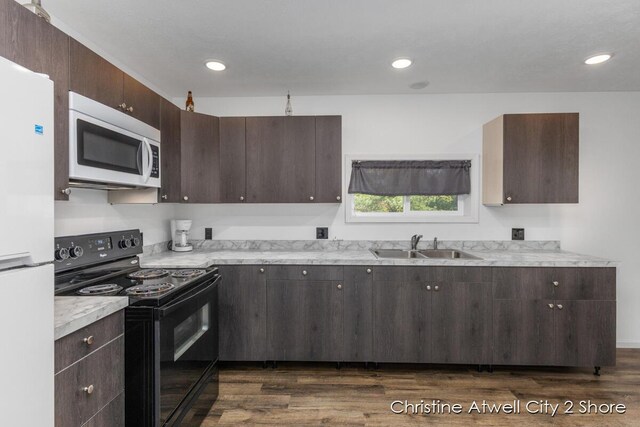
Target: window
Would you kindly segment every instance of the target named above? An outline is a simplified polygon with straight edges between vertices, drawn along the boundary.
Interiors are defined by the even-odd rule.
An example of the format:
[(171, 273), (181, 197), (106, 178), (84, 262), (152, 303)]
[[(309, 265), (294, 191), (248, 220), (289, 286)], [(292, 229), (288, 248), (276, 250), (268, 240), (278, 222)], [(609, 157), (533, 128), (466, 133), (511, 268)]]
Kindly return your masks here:
[[(346, 222), (404, 222), (409, 223), (430, 222), (473, 223), (477, 222), (479, 196), (479, 155), (455, 155), (454, 159), (466, 159), (471, 160), (470, 177), (470, 194), (452, 195), (382, 195), (364, 194), (356, 192), (352, 194), (347, 193), (345, 209)], [(352, 177), (352, 167), (373, 167), (369, 161), (380, 161), (406, 160), (401, 157), (379, 156), (346, 156), (345, 163), (346, 182), (350, 184)], [(368, 185), (376, 186), (380, 183), (375, 181), (378, 177), (383, 184), (390, 182), (388, 178), (380, 178), (384, 172), (364, 175), (364, 183), (355, 181), (360, 187)], [(434, 155), (414, 157), (413, 159), (430, 160), (450, 160), (453, 156), (438, 156)], [(390, 175), (392, 184), (396, 184), (399, 180)], [(405, 181), (412, 182), (415, 187), (415, 182), (410, 177)], [(388, 194), (395, 190), (382, 191)], [(357, 165), (352, 166), (355, 160)], [(384, 164), (380, 167), (390, 166)], [(401, 187), (406, 188), (406, 184)]]

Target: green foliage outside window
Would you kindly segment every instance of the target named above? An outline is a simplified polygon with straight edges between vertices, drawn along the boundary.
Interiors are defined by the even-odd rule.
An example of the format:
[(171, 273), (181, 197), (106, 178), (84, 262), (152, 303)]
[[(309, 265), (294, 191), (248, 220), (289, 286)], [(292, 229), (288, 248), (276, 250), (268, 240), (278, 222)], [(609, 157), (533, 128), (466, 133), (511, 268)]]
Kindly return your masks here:
[[(355, 212), (362, 213), (402, 213), (404, 210), (404, 196), (380, 196), (361, 194), (355, 194), (354, 199), (354, 204)], [(449, 196), (408, 196), (411, 211), (458, 211), (458, 196), (447, 195)]]

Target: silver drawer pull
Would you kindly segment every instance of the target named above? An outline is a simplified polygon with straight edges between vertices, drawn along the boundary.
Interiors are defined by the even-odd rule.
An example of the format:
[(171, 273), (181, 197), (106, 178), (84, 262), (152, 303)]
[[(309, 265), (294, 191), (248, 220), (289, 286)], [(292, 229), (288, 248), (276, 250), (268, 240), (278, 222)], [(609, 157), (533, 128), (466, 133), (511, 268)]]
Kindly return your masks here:
[(558, 304), (557, 307), (560, 311), (561, 310), (563, 309), (563, 305), (562, 304)]
[(337, 287), (337, 289), (341, 290), (342, 288), (342, 284), (338, 284)]
[(366, 270), (367, 274), (371, 274), (372, 273), (372, 269), (371, 268), (367, 268)]
[(558, 287), (559, 286), (559, 282), (558, 281), (554, 281), (552, 282), (554, 286), (554, 287)]
[(265, 271), (265, 269), (264, 268), (260, 268), (259, 271), (260, 273), (264, 273)]
[(88, 345), (92, 345), (94, 342), (94, 338), (92, 335), (83, 339), (83, 342)]
[(437, 284), (435, 287), (434, 285), (434, 290), (437, 291), (439, 290), (439, 286)]
[(552, 309), (554, 308), (554, 304), (549, 303), (548, 306), (551, 310)]
[(307, 271), (305, 270), (303, 270), (302, 273), (303, 276), (306, 276), (307, 275)]
[(91, 395), (92, 394), (94, 390), (94, 386), (92, 384), (86, 387), (82, 387), (84, 388), (82, 389), (87, 395)]
[(431, 286), (429, 285), (426, 286), (427, 291), (430, 291), (431, 290)]

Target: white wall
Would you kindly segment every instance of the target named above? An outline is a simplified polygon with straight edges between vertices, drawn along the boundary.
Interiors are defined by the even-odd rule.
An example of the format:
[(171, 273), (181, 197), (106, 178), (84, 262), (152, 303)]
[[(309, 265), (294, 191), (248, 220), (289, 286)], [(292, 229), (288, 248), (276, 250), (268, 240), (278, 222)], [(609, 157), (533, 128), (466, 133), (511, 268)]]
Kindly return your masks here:
[[(390, 153), (411, 155), (417, 153), (480, 153), (482, 138), (482, 124), (502, 113), (529, 112), (580, 112), (580, 205), (540, 205), (491, 208), (480, 207), (479, 224), (345, 224), (344, 205), (178, 205), (176, 215), (194, 219), (194, 236), (202, 238), (205, 226), (214, 228), (214, 239), (313, 239), (316, 226), (330, 226), (330, 238), (349, 239), (407, 239), (415, 233), (447, 239), (509, 239), (511, 227), (525, 227), (527, 239), (560, 239), (564, 249), (620, 260), (618, 295), (618, 337), (620, 345), (640, 346), (640, 287), (636, 278), (640, 276), (637, 260), (640, 235), (636, 228), (636, 218), (640, 216), (640, 199), (637, 188), (640, 178), (637, 162), (640, 158), (640, 93), (570, 93), (365, 96), (293, 97), (294, 114), (341, 114), (343, 118), (343, 154)], [(285, 98), (212, 98), (196, 100), (196, 111), (223, 116), (243, 115), (280, 115), (284, 113)], [(183, 99), (174, 99), (179, 105)]]

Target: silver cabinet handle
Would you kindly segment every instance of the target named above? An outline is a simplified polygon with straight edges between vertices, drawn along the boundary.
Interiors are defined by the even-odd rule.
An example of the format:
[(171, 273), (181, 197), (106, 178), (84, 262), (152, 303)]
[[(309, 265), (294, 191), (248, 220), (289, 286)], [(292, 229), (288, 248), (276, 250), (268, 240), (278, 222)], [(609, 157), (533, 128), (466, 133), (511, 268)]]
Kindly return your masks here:
[(126, 102), (125, 104), (124, 102), (119, 105), (116, 107), (124, 111), (128, 108), (127, 107)]
[(341, 201), (341, 196), (337, 196), (336, 199), (337, 201)]
[(367, 268), (366, 270), (367, 274), (371, 274), (372, 273), (372, 269), (371, 268)]
[(511, 196), (507, 196), (506, 199), (506, 200), (510, 202), (511, 200), (512, 202), (512, 197)]
[(550, 303), (549, 302), (548, 306), (551, 310), (552, 309), (554, 308), (554, 304)]
[(431, 286), (429, 285), (426, 286), (427, 291), (431, 291)]
[(437, 285), (435, 285), (434, 288), (435, 291), (438, 291), (439, 290), (439, 286)]
[(337, 289), (341, 290), (342, 288), (342, 284), (338, 284), (337, 287)]
[(303, 270), (302, 273), (303, 276), (306, 276), (307, 275), (307, 271), (305, 270)]
[(86, 387), (83, 387), (82, 389), (86, 394), (90, 395), (92, 394), (94, 390), (94, 386), (92, 384)]
[(240, 196), (239, 200), (240, 198), (240, 201), (244, 201), (245, 200), (244, 196)]
[(71, 191), (71, 189), (69, 188), (63, 188), (65, 189), (61, 189), (61, 193), (66, 195), (70, 195)]
[(552, 282), (554, 286), (554, 287), (558, 287), (559, 286), (559, 282), (558, 281), (554, 281)]
[(264, 273), (265, 271), (265, 269), (264, 268), (260, 268), (259, 271), (260, 273)]
[(183, 199), (184, 201), (188, 201), (189, 199), (189, 197), (188, 196), (184, 196)]
[(168, 195), (165, 194), (160, 197), (164, 200), (167, 200), (168, 199)]
[(561, 304), (557, 304), (557, 308), (560, 310), (564, 309), (563, 308), (563, 305)]
[(133, 106), (128, 106), (130, 107), (126, 108), (126, 111), (130, 113), (133, 113), (134, 109)]
[(83, 339), (83, 342), (88, 345), (92, 345), (94, 342), (94, 338), (92, 335)]
[(314, 196), (310, 196), (309, 199), (311, 201), (315, 200), (314, 199)]

